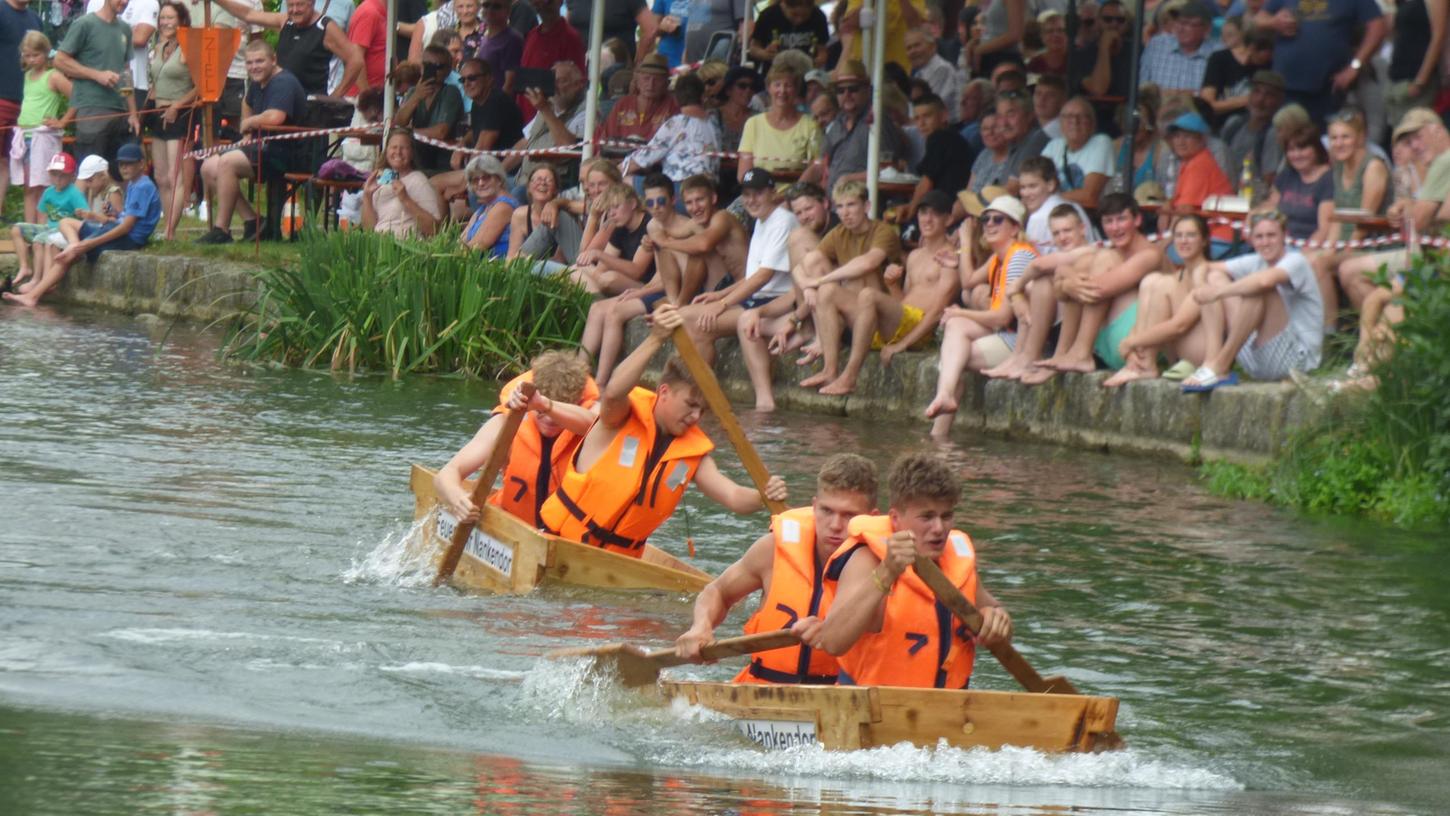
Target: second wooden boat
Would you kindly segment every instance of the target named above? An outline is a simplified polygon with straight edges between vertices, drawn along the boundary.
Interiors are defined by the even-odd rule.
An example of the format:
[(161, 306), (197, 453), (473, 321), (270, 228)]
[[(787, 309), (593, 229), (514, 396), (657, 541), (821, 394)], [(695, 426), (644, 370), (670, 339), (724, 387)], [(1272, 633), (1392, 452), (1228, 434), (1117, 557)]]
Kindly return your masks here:
[[(476, 529), (470, 536), (451, 583), (458, 588), (495, 593), (525, 594), (548, 582), (617, 589), (650, 589), (696, 593), (712, 580), (712, 576), (649, 544), (641, 558), (633, 558), (541, 532), (496, 506), (486, 505)], [(415, 520), (430, 517), (420, 544), (441, 557), (453, 533), (457, 521), (439, 505), (433, 487), (434, 470), (414, 464), (409, 481), (415, 497)]]
[(924, 747), (935, 747), (942, 741), (959, 748), (1016, 746), (1051, 752), (1106, 750), (1123, 746), (1114, 729), (1118, 708), (1117, 698), (1076, 695), (891, 687), (767, 685), (665, 680), (658, 686), (667, 699), (677, 698), (730, 715), (742, 733), (766, 749), (779, 749), (808, 744), (839, 751), (887, 746), (905, 742)]

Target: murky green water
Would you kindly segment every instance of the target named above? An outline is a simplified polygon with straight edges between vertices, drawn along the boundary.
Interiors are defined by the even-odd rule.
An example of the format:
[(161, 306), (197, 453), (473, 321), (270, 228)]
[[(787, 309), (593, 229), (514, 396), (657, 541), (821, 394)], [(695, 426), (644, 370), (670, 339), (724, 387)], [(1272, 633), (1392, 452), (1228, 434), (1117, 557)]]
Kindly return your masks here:
[[(538, 665), (540, 652), (593, 639), (668, 640), (689, 623), (687, 598), (559, 590), (524, 598), (478, 598), (427, 588), (424, 574), (400, 555), (412, 508), (406, 484), (409, 462), (440, 463), (481, 421), (490, 389), (450, 380), (344, 382), (317, 373), (237, 371), (214, 362), (214, 339), (179, 330), (163, 348), (138, 322), (81, 312), (27, 314), (0, 309), (0, 813), (268, 812), (693, 813), (1443, 813), (1450, 798), (1450, 599), (1445, 534), (1406, 534), (1366, 523), (1314, 520), (1209, 496), (1177, 465), (969, 438), (948, 452), (968, 486), (960, 523), (979, 540), (986, 580), (1015, 612), (1019, 648), (1045, 673), (1063, 669), (1081, 689), (1119, 696), (1128, 751), (1095, 757), (894, 748), (852, 753), (760, 753), (713, 716), (582, 681), (567, 667)], [(923, 441), (923, 428), (784, 415), (745, 422), (764, 456), (805, 500), (818, 461), (835, 450), (859, 450), (882, 460)], [(701, 566), (718, 571), (758, 534), (764, 518), (730, 518), (692, 495), (688, 517), (676, 517), (655, 540), (674, 551), (692, 534)], [(1010, 688), (997, 666), (983, 664), (974, 683)], [(732, 666), (691, 671), (725, 677)]]

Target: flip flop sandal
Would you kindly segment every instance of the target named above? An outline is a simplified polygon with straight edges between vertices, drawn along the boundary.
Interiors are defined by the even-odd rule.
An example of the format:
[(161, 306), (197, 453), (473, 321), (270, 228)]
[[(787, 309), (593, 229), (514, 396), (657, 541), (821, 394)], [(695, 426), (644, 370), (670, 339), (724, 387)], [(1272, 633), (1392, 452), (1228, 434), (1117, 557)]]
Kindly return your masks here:
[(1183, 381), (1196, 372), (1195, 366), (1189, 361), (1185, 360), (1181, 360), (1169, 368), (1162, 374), (1162, 378), (1171, 381)]
[(1198, 382), (1194, 384), (1185, 383), (1182, 387), (1182, 393), (1203, 393), (1210, 392), (1221, 386), (1229, 386), (1238, 384), (1238, 375), (1232, 372), (1221, 377), (1216, 374), (1211, 368), (1201, 367), (1192, 375)]

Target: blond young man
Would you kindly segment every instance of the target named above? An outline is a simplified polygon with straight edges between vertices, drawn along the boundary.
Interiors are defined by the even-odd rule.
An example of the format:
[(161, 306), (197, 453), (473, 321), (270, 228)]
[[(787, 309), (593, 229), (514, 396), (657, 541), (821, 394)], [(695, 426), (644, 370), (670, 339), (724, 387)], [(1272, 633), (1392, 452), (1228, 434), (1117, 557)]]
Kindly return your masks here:
[(930, 191), (919, 201), (916, 213), (921, 234), (921, 245), (907, 257), (905, 267), (895, 263), (887, 266), (884, 277), (887, 292), (864, 286), (859, 290), (848, 362), (840, 376), (819, 390), (824, 395), (842, 395), (851, 393), (870, 350), (877, 349), (883, 366), (889, 365), (894, 356), (902, 351), (921, 347), (929, 343), (946, 307), (959, 296), (958, 255), (946, 233), (954, 199), (943, 191)]
[(887, 264), (900, 263), (903, 256), (899, 236), (892, 225), (870, 219), (866, 185), (857, 181), (842, 181), (833, 190), (832, 200), (841, 223), (827, 234), (803, 260), (808, 280), (801, 285), (804, 300), (812, 313), (821, 348), (823, 370), (799, 383), (803, 387), (820, 387), (836, 379), (840, 371), (841, 336), (847, 321), (854, 323), (861, 290), (868, 287), (885, 292), (882, 275)]

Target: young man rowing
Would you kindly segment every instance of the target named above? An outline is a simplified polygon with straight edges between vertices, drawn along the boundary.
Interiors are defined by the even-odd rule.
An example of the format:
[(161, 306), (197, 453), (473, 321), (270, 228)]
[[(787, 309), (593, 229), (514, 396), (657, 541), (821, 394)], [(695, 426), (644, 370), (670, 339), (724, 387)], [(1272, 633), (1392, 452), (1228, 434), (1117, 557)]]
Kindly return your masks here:
[[(490, 457), (504, 424), (507, 410), (528, 409), (513, 441), (504, 474), (503, 487), (490, 495), (488, 501), (536, 527), (539, 523), (539, 509), (547, 497), (558, 487), (567, 463), (596, 418), (599, 392), (582, 361), (567, 352), (551, 351), (536, 357), (530, 370), (503, 386), (500, 405), (475, 435), (435, 476), (434, 486), (441, 503), (460, 521), (476, 523), (479, 513), (464, 480), (479, 470)], [(531, 398), (525, 398), (517, 387), (524, 382), (533, 382), (537, 390)]]
[[(1011, 616), (978, 579), (973, 543), (965, 533), (952, 528), (954, 508), (960, 494), (959, 482), (944, 461), (927, 454), (909, 454), (896, 459), (889, 476), (890, 508), (886, 516), (862, 516), (849, 522), (849, 536), (828, 562), (823, 580), (833, 595), (826, 618), (804, 618), (792, 627), (805, 645), (838, 656), (841, 684), (949, 688), (967, 688), (973, 668), (976, 642), (988, 645), (1011, 640)], [(983, 624), (975, 637), (942, 606), (912, 566), (918, 554), (931, 558), (982, 614)]]
[[(684, 322), (679, 310), (665, 302), (655, 312), (650, 335), (617, 368), (604, 390), (598, 419), (569, 463), (558, 489), (539, 510), (543, 528), (555, 534), (633, 557), (640, 557), (649, 536), (671, 515), (692, 480), (706, 496), (737, 513), (752, 513), (762, 508), (762, 498), (755, 489), (737, 484), (721, 473), (710, 454), (714, 446), (698, 425), (704, 409), (703, 397), (681, 362), (672, 356), (665, 364), (656, 392), (636, 386), (653, 356)], [(765, 488), (771, 500), (786, 500), (785, 482), (773, 476)]]
[[(827, 460), (818, 473), (816, 493), (810, 506), (788, 510), (772, 518), (770, 532), (757, 540), (742, 557), (702, 590), (695, 603), (693, 626), (676, 640), (680, 656), (697, 660), (701, 648), (714, 640), (714, 630), (737, 603), (757, 591), (764, 591), (759, 607), (743, 628), (749, 634), (788, 628), (803, 618), (821, 614), (824, 591), (822, 575), (827, 560), (845, 540), (850, 519), (874, 511), (877, 492), (877, 478), (874, 464), (857, 454), (838, 454)], [(835, 684), (838, 669), (835, 657), (805, 645), (758, 654), (736, 677), (734, 682)]]

